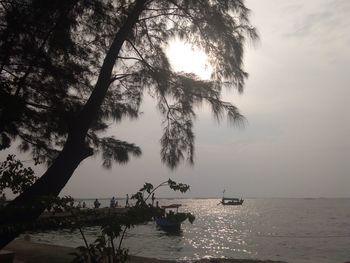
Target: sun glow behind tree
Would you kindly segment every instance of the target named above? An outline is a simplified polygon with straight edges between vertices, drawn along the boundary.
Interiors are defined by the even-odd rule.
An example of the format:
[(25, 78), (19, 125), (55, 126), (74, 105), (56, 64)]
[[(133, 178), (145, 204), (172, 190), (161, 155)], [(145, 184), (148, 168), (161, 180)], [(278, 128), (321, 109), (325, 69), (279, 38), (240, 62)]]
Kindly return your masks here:
[(174, 39), (169, 45), (167, 49), (167, 55), (170, 61), (172, 68), (176, 71), (196, 74), (199, 78), (205, 80), (209, 80), (212, 72), (212, 68), (208, 62), (208, 57), (205, 52), (199, 49), (194, 47), (190, 44), (185, 42), (178, 39)]

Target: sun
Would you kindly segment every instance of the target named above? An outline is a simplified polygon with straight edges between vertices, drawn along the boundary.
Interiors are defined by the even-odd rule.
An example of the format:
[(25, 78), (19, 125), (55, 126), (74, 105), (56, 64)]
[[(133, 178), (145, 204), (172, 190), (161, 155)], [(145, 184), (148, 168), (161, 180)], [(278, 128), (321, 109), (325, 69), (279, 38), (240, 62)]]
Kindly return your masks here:
[(206, 80), (210, 79), (211, 73), (212, 73), (212, 69), (208, 62), (208, 57), (205, 52), (197, 48), (193, 48), (190, 44), (184, 42), (178, 39), (174, 39), (176, 40), (171, 41), (168, 46), (166, 52), (170, 62), (172, 68), (176, 71), (182, 71), (188, 73), (193, 73), (197, 75), (200, 79)]

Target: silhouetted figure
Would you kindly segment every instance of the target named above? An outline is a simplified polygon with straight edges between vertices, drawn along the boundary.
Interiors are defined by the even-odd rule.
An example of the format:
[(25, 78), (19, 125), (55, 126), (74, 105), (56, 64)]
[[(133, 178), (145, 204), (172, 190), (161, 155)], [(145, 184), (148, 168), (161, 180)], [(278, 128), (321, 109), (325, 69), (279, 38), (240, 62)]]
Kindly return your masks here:
[(154, 193), (152, 193), (152, 198), (151, 196), (152, 202), (152, 206), (154, 206), (154, 199), (155, 201)]
[(100, 203), (97, 198), (96, 200), (95, 198), (94, 204), (94, 208), (99, 208), (101, 204)]
[(86, 205), (85, 200), (82, 204), (82, 208), (86, 208)]
[(115, 206), (115, 198), (114, 195), (110, 201), (110, 208), (114, 208)]
[(0, 207), (5, 206), (6, 201), (6, 197), (5, 193), (3, 193), (0, 198)]
[(125, 207), (129, 207), (129, 196), (130, 195), (126, 194), (126, 203)]
[(160, 202), (156, 201), (156, 207), (159, 208), (159, 203)]

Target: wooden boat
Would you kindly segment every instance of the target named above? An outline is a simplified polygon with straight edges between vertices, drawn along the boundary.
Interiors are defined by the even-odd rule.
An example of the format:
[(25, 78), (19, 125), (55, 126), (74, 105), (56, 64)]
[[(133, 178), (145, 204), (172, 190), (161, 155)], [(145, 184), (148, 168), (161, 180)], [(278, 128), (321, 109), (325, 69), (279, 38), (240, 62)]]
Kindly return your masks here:
[[(181, 224), (183, 220), (177, 220), (176, 214), (177, 216), (178, 214), (178, 208), (182, 205), (180, 204), (170, 204), (172, 205), (165, 206), (161, 206), (162, 209), (164, 209), (164, 215), (161, 217), (159, 217), (155, 218), (155, 219), (157, 226), (161, 228), (166, 231), (179, 231), (181, 227)], [(170, 209), (169, 213), (166, 213), (166, 209)], [(171, 210), (176, 209), (176, 213)]]
[(242, 205), (244, 201), (241, 197), (241, 199), (235, 198), (227, 198), (223, 197), (221, 203), (223, 205)]

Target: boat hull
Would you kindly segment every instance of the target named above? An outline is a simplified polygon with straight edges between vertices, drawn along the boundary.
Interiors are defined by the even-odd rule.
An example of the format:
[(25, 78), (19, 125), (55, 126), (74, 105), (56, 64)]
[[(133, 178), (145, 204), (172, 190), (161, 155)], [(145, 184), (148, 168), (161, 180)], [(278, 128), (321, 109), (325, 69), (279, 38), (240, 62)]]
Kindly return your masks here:
[(221, 202), (222, 205), (231, 205), (235, 206), (242, 205), (244, 201), (243, 199), (229, 198), (223, 198)]
[(177, 222), (171, 221), (165, 218), (156, 218), (155, 220), (158, 227), (159, 227), (165, 230), (170, 231), (176, 231), (180, 230), (181, 226), (181, 223)]
[(243, 204), (243, 200), (242, 202), (230, 202), (222, 203), (222, 205), (225, 205), (238, 206)]

